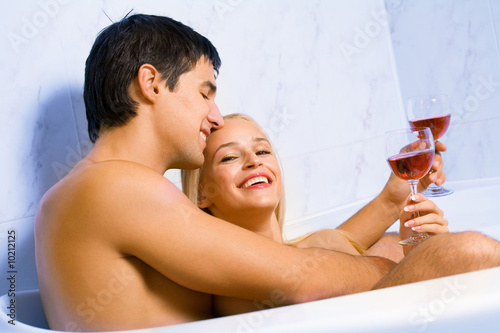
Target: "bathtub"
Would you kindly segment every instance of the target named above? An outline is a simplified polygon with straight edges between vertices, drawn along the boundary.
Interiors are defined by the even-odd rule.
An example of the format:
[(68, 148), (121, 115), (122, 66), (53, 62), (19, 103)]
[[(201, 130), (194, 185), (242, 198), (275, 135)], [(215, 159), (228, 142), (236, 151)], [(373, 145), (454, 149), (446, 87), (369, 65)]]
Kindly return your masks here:
[[(126, 332), (167, 332), (350, 332), (500, 332), (500, 267), (484, 270), (390, 288), (278, 308), (270, 309), (239, 315), (171, 326), (129, 331)], [(456, 191), (452, 196), (433, 199), (443, 210), (450, 223), (450, 231), (477, 230), (500, 240), (500, 222), (496, 211), (500, 190), (500, 178), (458, 182), (451, 182), (446, 185)], [(7, 295), (0, 296), (0, 332), (11, 332), (28, 333), (47, 332), (47, 326), (41, 305), (38, 290), (17, 292), (16, 298), (15, 325), (9, 323), (10, 304), (11, 298)], [(333, 227), (358, 210), (366, 202), (359, 202), (351, 205), (306, 218), (290, 222), (287, 228), (287, 235), (292, 237), (302, 233), (327, 227)], [(393, 226), (390, 230), (397, 230), (397, 226)]]

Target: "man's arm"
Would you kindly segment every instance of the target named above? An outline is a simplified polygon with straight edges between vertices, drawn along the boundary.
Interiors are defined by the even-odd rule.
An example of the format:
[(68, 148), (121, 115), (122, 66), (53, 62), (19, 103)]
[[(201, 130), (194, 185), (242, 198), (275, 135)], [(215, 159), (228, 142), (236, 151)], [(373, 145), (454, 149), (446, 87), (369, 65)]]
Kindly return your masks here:
[(188, 288), (207, 293), (261, 301), (268, 300), (278, 293), (282, 296), (283, 304), (295, 303), (369, 290), (393, 267), (394, 263), (382, 258), (353, 256), (342, 253), (318, 249), (299, 249), (279, 244), (237, 226), (204, 213), (188, 200), (180, 190), (163, 177), (140, 166), (130, 164), (125, 167), (118, 167), (109, 174), (114, 176), (103, 178), (105, 183), (98, 184), (92, 191), (94, 198), (90, 203), (97, 214), (106, 216), (106, 223), (95, 226), (123, 254), (137, 257), (173, 281)]

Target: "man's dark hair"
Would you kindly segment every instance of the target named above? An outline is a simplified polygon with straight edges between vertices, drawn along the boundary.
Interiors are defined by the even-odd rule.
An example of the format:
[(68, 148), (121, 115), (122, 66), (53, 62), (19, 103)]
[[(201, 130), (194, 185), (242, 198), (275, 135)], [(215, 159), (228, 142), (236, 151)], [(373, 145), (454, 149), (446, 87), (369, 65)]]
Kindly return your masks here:
[(174, 90), (180, 76), (194, 68), (199, 59), (204, 56), (210, 61), (217, 74), (221, 63), (218, 52), (209, 40), (184, 24), (167, 17), (139, 14), (135, 14), (111, 25), (99, 33), (86, 61), (84, 91), (84, 99), (88, 123), (88, 128), (90, 140), (95, 143), (99, 135), (101, 126), (114, 127), (126, 124), (136, 113), (137, 103), (129, 96), (128, 89), (133, 79), (137, 76), (140, 66), (147, 63), (153, 65), (161, 74), (161, 79), (165, 81), (170, 91)]

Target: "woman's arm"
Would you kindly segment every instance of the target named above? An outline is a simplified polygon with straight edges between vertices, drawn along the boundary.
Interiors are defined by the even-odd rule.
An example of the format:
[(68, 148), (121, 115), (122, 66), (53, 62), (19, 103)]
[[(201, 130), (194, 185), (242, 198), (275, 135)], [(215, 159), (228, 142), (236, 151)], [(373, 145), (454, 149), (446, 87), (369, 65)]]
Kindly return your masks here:
[[(355, 241), (362, 245), (363, 247), (368, 248), (381, 238), (387, 229), (399, 218), (399, 214), (406, 204), (407, 199), (410, 194), (410, 188), (407, 182), (397, 177), (391, 173), (388, 182), (380, 194), (349, 219), (337, 228), (345, 232)], [(440, 185), (444, 182), (445, 177), (441, 155), (437, 153), (432, 168), (433, 172), (427, 175), (419, 181), (419, 191), (423, 190), (433, 183)], [(437, 152), (447, 150), (446, 146), (442, 143), (438, 141), (436, 145)]]

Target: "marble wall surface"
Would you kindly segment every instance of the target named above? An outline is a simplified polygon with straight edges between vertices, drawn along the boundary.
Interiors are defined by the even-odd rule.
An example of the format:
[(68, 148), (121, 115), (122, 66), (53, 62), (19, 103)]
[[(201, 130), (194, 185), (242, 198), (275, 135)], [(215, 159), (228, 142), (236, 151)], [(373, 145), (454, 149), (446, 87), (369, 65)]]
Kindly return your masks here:
[(499, 58), (500, 0), (418, 1), (386, 0), (386, 6), (391, 13), (390, 27), (397, 71), (403, 101), (410, 96), (429, 93), (439, 93), (448, 95), (452, 109), (452, 126), (443, 140), (448, 144), (449, 150), (444, 156), (449, 180), (490, 177), (499, 176), (500, 172), (496, 164), (499, 160), (500, 124), (500, 65)]
[[(454, 180), (500, 176), (496, 163), (500, 161), (499, 135), (500, 113), (493, 107), (500, 100), (500, 68), (498, 48), (500, 0), (431, 0), (413, 1), (391, 0), (209, 0), (129, 0), (121, 1), (31, 0), (5, 3), (5, 14), (1, 21), (0, 58), (1, 77), (0, 148), (3, 162), (0, 166), (0, 273), (7, 273), (7, 231), (16, 230), (18, 289), (37, 288), (33, 246), (33, 219), (40, 197), (87, 153), (91, 146), (87, 134), (82, 94), (84, 63), (96, 35), (104, 27), (126, 15), (129, 11), (170, 16), (190, 26), (210, 39), (218, 49), (223, 63), (218, 81), (218, 104), (223, 114), (241, 112), (250, 114), (263, 126), (277, 148), (283, 165), (287, 195), (287, 219), (289, 223), (373, 196), (381, 190), (390, 172), (384, 159), (383, 132), (405, 126), (404, 99), (414, 94), (436, 92), (448, 94), (453, 104), (453, 125), (445, 140), (449, 147), (445, 160), (449, 179)], [(179, 186), (179, 173), (173, 169), (165, 175)], [(7, 282), (3, 278), (0, 282), (0, 295), (7, 291)]]

